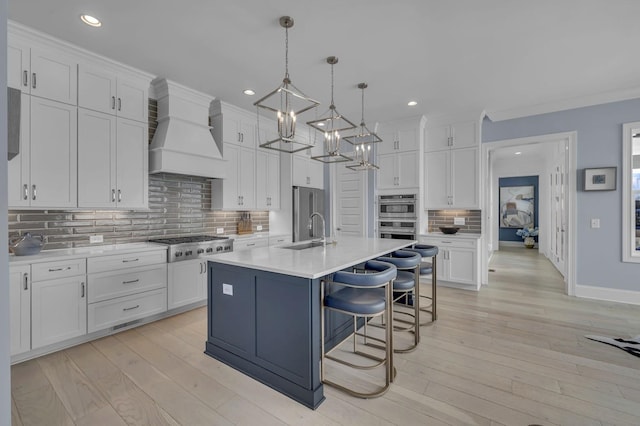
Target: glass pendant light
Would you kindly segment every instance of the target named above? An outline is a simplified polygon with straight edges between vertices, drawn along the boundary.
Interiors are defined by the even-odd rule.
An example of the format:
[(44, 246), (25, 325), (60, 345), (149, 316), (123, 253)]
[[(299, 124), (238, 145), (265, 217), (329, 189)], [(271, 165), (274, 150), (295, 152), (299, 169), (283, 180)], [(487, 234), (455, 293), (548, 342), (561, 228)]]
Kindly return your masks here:
[(308, 125), (319, 131), (324, 133), (324, 142), (325, 154), (311, 157), (312, 159), (326, 163), (344, 162), (353, 160), (349, 157), (340, 153), (340, 145), (341, 137), (340, 132), (356, 128), (356, 125), (339, 113), (334, 103), (334, 65), (338, 63), (338, 58), (334, 56), (329, 56), (326, 61), (331, 65), (331, 104), (324, 117), (311, 121), (307, 122)]
[(314, 146), (313, 144), (296, 138), (296, 124), (298, 115), (317, 106), (318, 102), (309, 97), (293, 85), (289, 75), (288, 66), (288, 31), (294, 24), (293, 18), (284, 15), (279, 21), (280, 25), (285, 29), (285, 73), (283, 81), (277, 88), (254, 103), (257, 108), (258, 126), (260, 118), (260, 108), (273, 112), (277, 122), (277, 138), (260, 143), (260, 147), (288, 153), (294, 153)]

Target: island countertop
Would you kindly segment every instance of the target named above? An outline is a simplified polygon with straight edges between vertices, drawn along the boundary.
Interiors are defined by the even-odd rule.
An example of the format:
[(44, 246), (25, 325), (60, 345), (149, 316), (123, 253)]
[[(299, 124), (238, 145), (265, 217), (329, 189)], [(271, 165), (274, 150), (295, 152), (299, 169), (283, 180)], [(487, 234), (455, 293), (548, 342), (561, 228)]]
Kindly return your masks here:
[[(319, 278), (340, 270), (416, 243), (414, 240), (345, 237), (336, 238), (336, 243), (299, 250), (288, 249), (284, 246), (266, 247), (220, 254), (209, 258), (210, 262), (232, 265), (311, 279)], [(304, 241), (294, 244), (304, 244), (310, 241)]]

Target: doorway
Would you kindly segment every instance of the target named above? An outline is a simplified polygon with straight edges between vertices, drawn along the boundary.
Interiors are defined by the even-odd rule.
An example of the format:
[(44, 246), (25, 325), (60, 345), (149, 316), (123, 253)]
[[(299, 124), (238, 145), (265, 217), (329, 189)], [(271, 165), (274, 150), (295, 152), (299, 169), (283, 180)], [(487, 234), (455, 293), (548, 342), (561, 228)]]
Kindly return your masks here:
[(503, 177), (529, 175), (538, 175), (540, 179), (539, 225), (540, 231), (538, 241), (540, 253), (549, 259), (564, 278), (566, 295), (575, 295), (575, 219), (576, 195), (576, 132), (564, 133), (482, 143), (484, 187), (487, 188), (482, 195), (484, 208), (482, 226), (485, 231), (486, 244), (482, 247), (484, 269), (483, 284), (488, 284), (488, 263), (494, 251), (499, 250), (499, 201), (498, 178)]
[(336, 236), (364, 237), (368, 228), (367, 215), (366, 209), (368, 194), (368, 172), (354, 171), (345, 167), (343, 163), (336, 164), (331, 164), (333, 179), (332, 178), (333, 185), (331, 193), (335, 195), (333, 195), (332, 205), (334, 209), (333, 216), (335, 219), (335, 228)]

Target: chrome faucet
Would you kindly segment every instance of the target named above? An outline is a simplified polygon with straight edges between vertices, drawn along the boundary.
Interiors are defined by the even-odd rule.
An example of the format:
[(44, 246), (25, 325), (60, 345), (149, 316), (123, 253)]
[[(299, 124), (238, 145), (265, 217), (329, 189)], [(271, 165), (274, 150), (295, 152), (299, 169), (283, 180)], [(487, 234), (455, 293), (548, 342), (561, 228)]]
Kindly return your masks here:
[(323, 234), (322, 238), (322, 242), (325, 246), (327, 244), (326, 237), (326, 223), (324, 218), (322, 214), (318, 212), (314, 212), (310, 215), (308, 225), (309, 230), (312, 230), (313, 226), (313, 220), (314, 216), (318, 216), (321, 219), (322, 223)]

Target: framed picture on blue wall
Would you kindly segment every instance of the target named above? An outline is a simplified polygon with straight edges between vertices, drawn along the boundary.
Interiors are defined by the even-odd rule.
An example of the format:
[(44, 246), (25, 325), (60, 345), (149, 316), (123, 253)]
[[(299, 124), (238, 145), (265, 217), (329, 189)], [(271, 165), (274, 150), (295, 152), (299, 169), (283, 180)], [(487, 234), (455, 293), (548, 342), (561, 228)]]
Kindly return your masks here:
[(534, 227), (535, 200), (534, 189), (534, 185), (529, 186), (504, 186), (500, 187), (500, 228), (525, 228)]
[(616, 190), (616, 167), (607, 167), (605, 168), (592, 168), (584, 169), (584, 191), (601, 191)]

